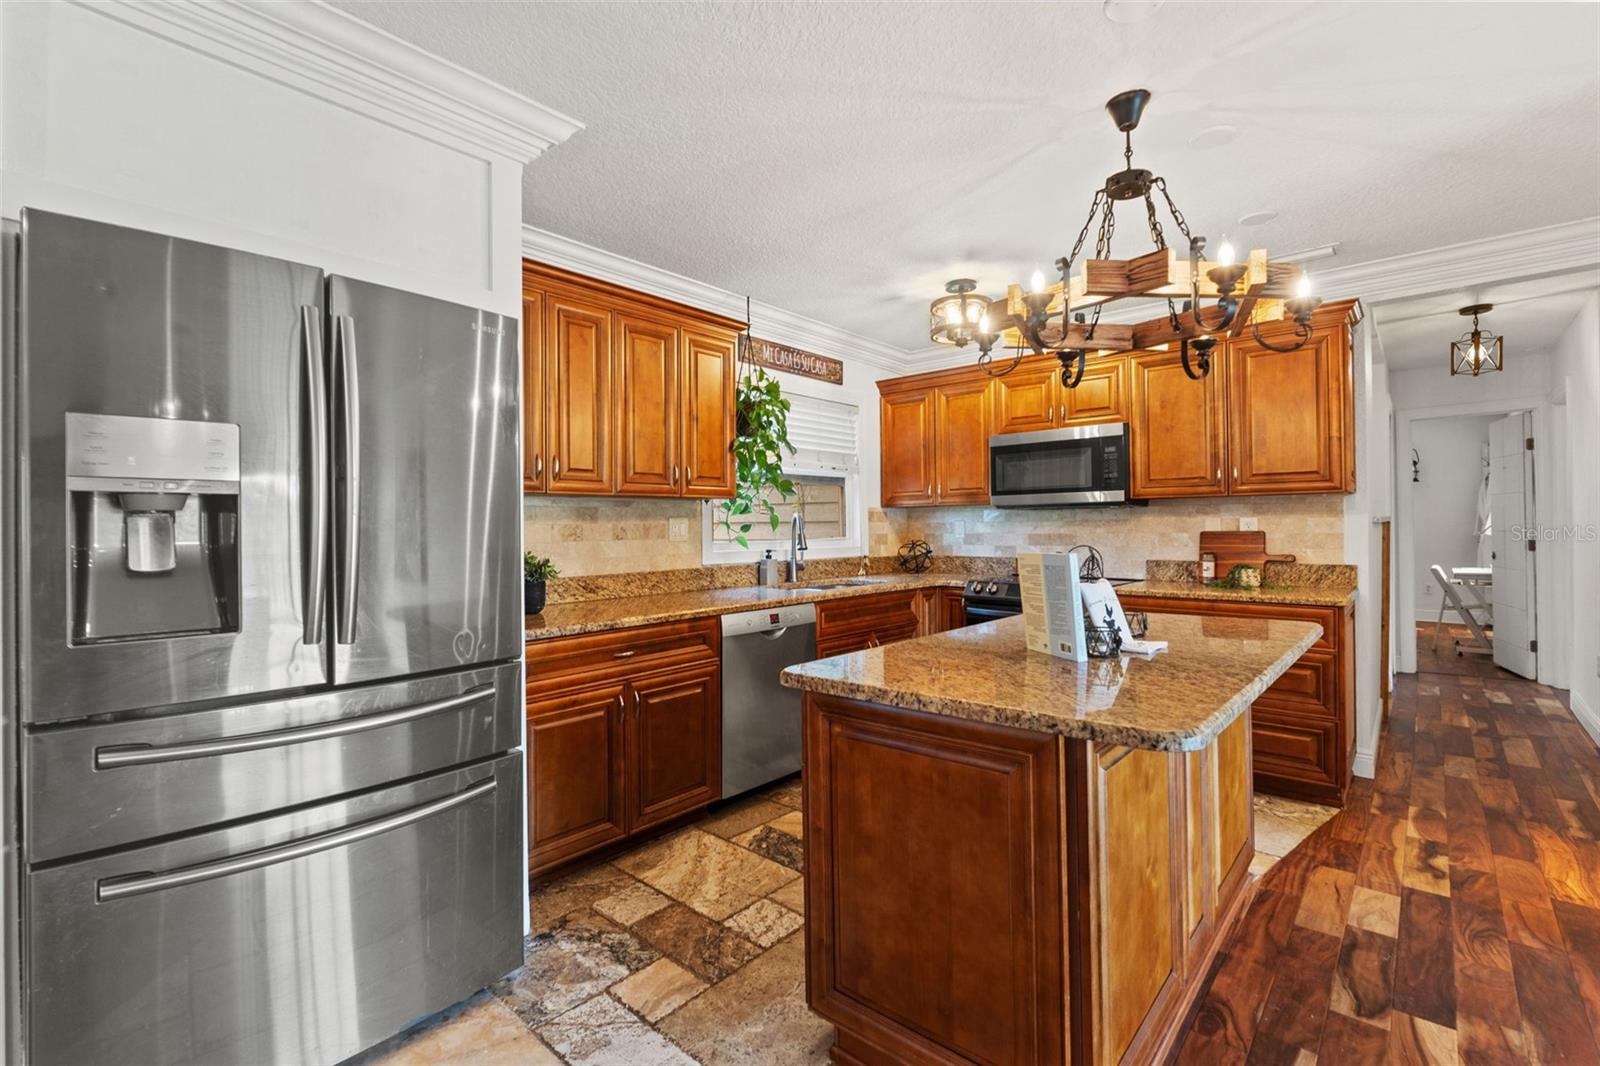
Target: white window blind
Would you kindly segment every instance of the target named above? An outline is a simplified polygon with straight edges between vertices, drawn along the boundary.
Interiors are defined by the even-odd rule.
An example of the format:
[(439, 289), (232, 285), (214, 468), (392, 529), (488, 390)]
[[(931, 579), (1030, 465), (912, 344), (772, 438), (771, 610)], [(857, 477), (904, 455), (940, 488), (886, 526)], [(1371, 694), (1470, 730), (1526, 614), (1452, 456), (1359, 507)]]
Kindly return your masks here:
[(812, 466), (853, 471), (858, 469), (858, 408), (853, 405), (801, 395), (790, 395), (791, 406), (787, 423), (789, 439), (798, 454), (784, 459), (785, 464), (800, 467)]

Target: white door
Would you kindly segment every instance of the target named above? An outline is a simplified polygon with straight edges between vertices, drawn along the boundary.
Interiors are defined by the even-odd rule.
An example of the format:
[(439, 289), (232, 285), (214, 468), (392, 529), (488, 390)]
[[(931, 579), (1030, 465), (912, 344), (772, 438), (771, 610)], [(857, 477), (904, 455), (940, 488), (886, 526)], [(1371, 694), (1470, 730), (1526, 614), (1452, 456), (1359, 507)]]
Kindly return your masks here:
[(1490, 498), (1493, 583), (1493, 659), (1498, 666), (1530, 679), (1536, 678), (1535, 588), (1534, 571), (1536, 556), (1533, 537), (1518, 534), (1533, 529), (1534, 501), (1533, 452), (1526, 446), (1531, 437), (1531, 414), (1523, 412), (1490, 423)]

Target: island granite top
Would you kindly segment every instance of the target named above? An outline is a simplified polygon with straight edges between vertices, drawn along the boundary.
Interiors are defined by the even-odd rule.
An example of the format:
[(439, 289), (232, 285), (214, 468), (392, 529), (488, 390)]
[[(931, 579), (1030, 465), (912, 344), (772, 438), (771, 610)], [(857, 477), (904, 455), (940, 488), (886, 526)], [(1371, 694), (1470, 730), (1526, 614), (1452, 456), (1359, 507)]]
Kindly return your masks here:
[(1153, 615), (1148, 638), (1169, 641), (1169, 649), (1149, 659), (1133, 656), (1080, 663), (1026, 650), (1024, 620), (1018, 616), (791, 667), (780, 676), (786, 687), (940, 715), (1101, 742), (1168, 751), (1202, 749), (1240, 715), (1322, 635), (1321, 627), (1312, 622), (1181, 615)]

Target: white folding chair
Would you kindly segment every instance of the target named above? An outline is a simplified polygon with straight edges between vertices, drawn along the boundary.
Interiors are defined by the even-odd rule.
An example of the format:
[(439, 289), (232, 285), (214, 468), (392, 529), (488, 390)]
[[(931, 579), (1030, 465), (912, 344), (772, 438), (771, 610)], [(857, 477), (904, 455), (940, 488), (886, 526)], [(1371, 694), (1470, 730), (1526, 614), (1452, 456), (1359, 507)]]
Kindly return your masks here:
[(1429, 569), (1440, 586), (1442, 595), (1439, 615), (1432, 644), (1433, 649), (1437, 650), (1437, 643), (1446, 611), (1453, 611), (1473, 633), (1473, 640), (1465, 645), (1459, 640), (1455, 641), (1458, 654), (1492, 654), (1493, 647), (1491, 638), (1485, 633), (1482, 623), (1477, 615), (1478, 607), (1464, 602), (1457, 591), (1458, 585), (1456, 579), (1448, 576), (1442, 566), (1434, 564)]

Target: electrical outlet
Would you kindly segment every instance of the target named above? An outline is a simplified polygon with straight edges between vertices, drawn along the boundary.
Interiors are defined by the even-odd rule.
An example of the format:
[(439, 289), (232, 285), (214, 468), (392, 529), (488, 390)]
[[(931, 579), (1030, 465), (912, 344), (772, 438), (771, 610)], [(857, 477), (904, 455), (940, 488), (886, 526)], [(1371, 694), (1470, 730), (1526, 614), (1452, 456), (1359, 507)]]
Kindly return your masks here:
[(671, 518), (669, 522), (669, 540), (675, 542), (682, 542), (688, 540), (688, 520), (684, 518)]
[(1424, 595), (1430, 597), (1434, 595), (1436, 591), (1432, 583), (1425, 583), (1424, 588)]
[(1255, 531), (1259, 530), (1259, 520), (1255, 517), (1240, 517), (1239, 522), (1239, 527), (1240, 531)]

